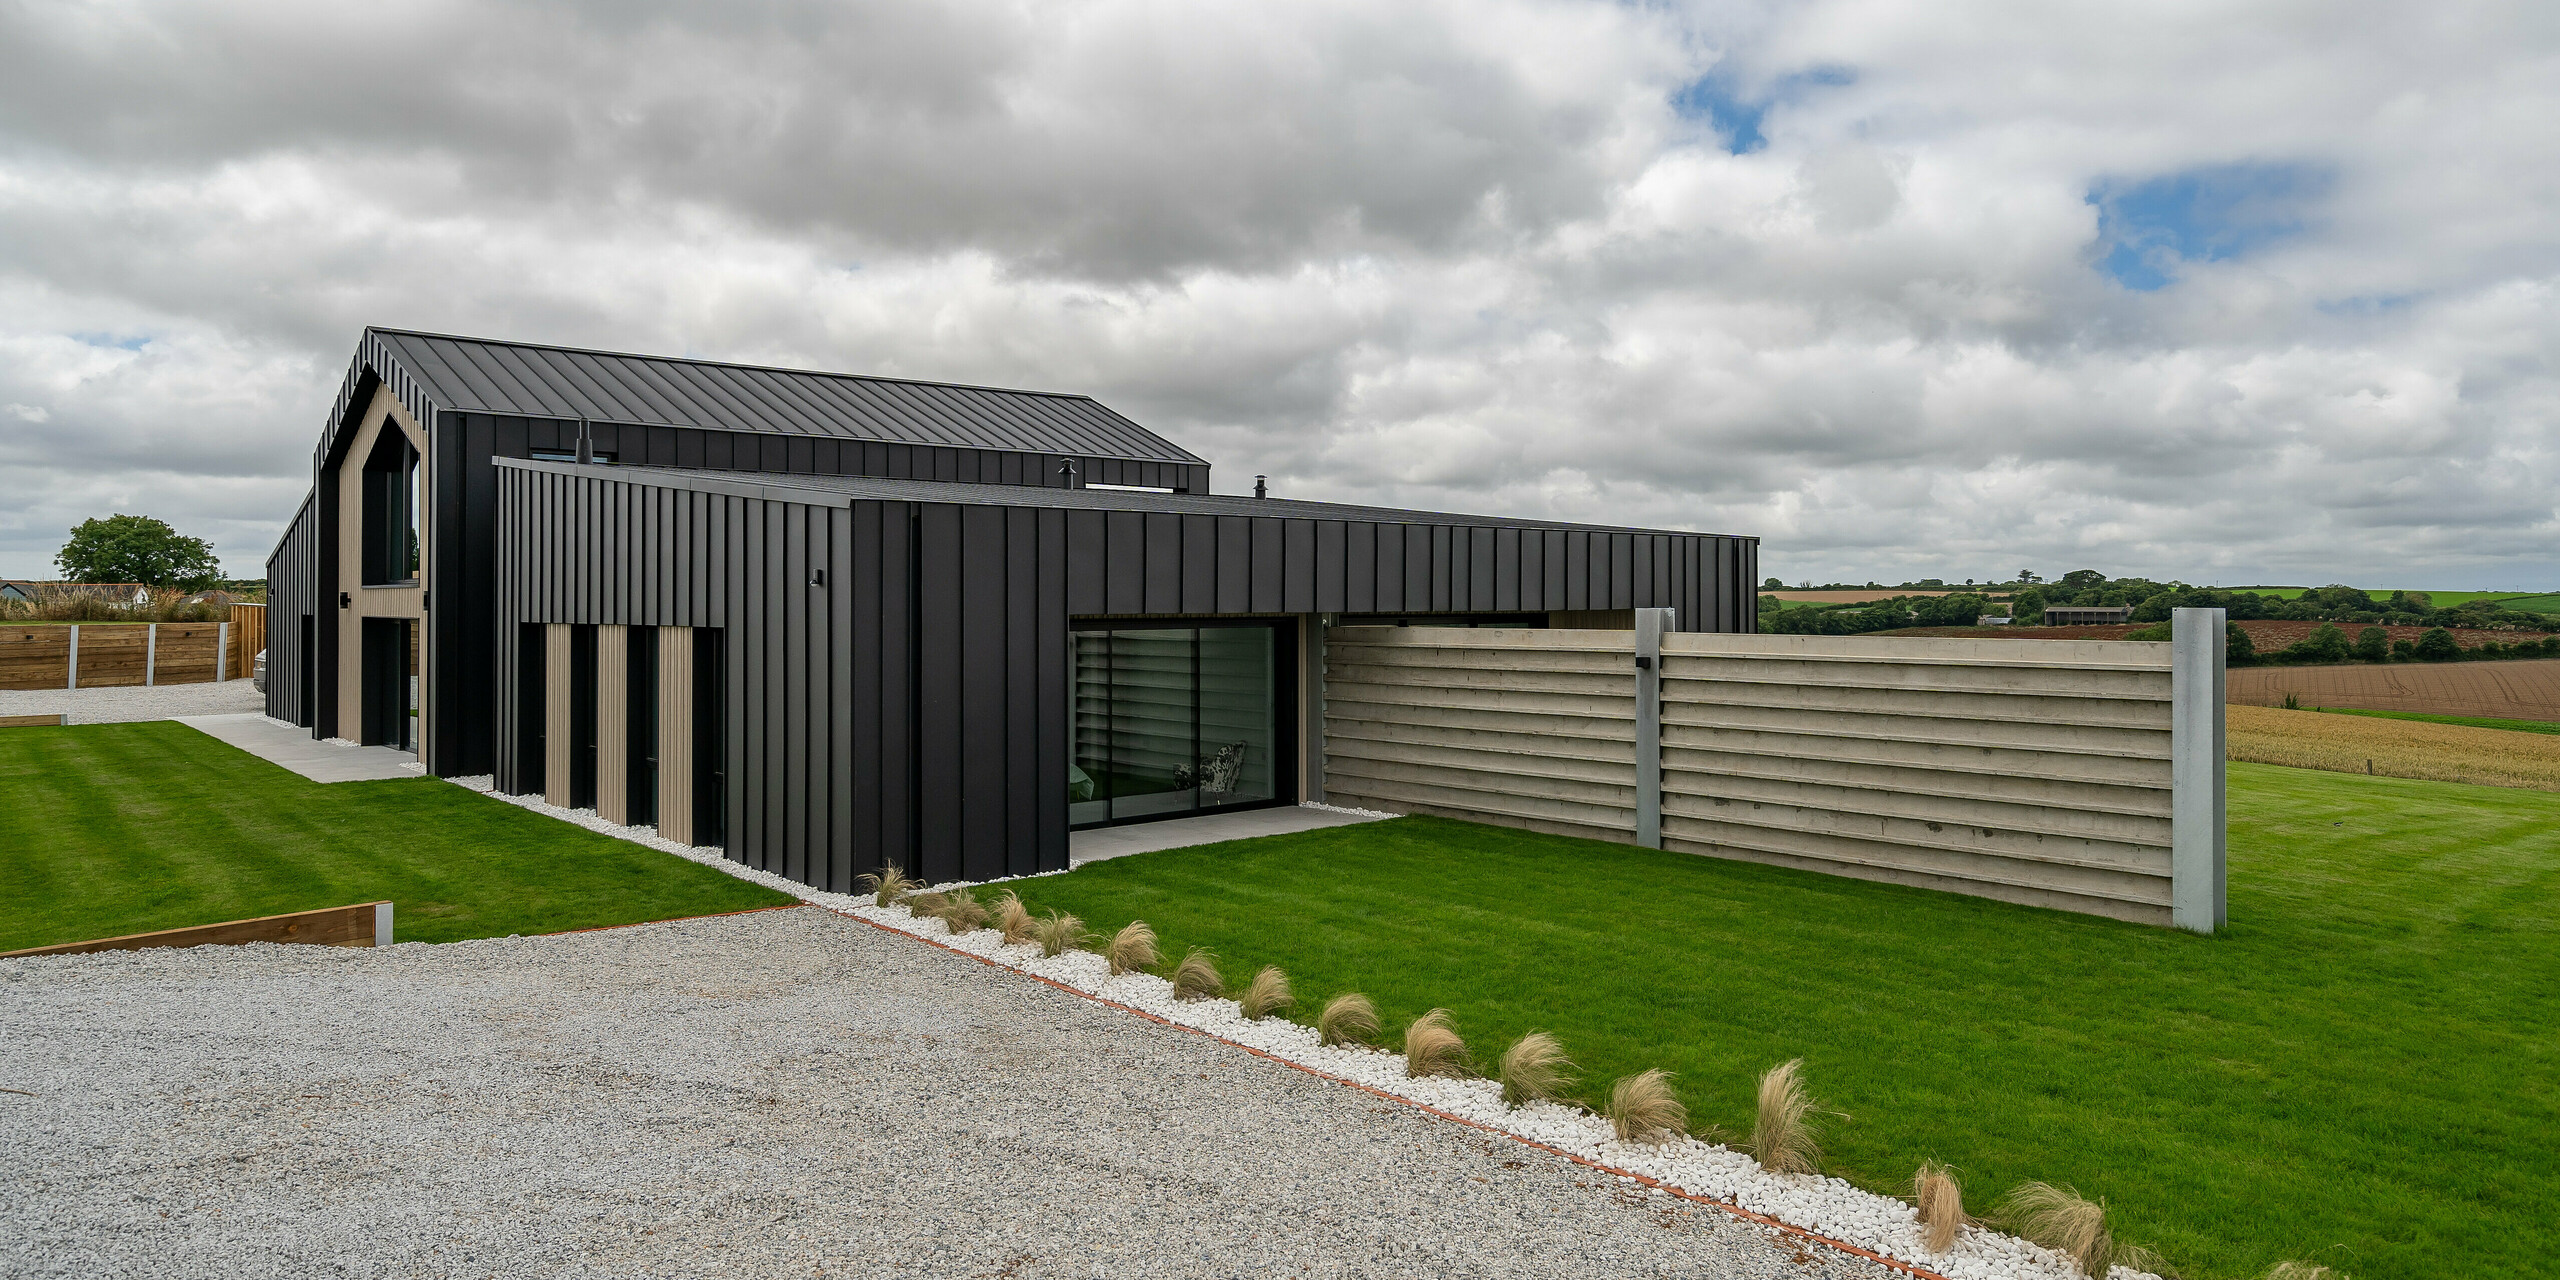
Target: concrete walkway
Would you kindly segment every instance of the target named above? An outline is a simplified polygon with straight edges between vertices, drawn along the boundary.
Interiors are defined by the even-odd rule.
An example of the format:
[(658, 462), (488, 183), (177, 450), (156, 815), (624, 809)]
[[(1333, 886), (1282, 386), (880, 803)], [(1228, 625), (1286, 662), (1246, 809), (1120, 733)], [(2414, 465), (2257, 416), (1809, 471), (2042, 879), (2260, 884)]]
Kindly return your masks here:
[(1372, 817), (1301, 806), (1284, 806), (1077, 831), (1070, 834), (1070, 866), (1133, 854), (1263, 836), (1288, 834), (1380, 820)]
[(174, 717), (177, 721), (319, 783), (421, 777), (415, 756), (386, 747), (342, 745), (313, 739), (307, 730), (281, 727), (258, 714)]

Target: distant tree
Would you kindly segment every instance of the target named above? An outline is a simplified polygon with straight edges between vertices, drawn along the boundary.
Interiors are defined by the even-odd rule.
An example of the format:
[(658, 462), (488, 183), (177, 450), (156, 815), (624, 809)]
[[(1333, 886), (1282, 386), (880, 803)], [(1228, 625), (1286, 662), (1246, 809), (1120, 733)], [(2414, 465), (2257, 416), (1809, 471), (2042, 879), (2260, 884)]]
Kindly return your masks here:
[(2377, 607), (2366, 591), (2341, 584), (2333, 584), (2306, 593), (2306, 597), (2331, 610), (2353, 610), (2371, 612)]
[(2047, 603), (2046, 595), (2039, 589), (2030, 587), (2017, 592), (2013, 597), (2010, 610), (2014, 625), (2042, 625), (2042, 612)]
[(2446, 629), (2438, 627), (2428, 630), (2420, 636), (2414, 647), (2414, 656), (2420, 661), (2439, 662), (2457, 660), (2461, 655), (2460, 646)]
[(2102, 572), (2091, 569), (2084, 569), (2067, 572), (2057, 583), (2060, 587), (2076, 593), (2106, 584), (2108, 579)]
[(66, 580), (87, 583), (137, 583), (157, 588), (197, 591), (222, 581), (221, 565), (209, 541), (179, 534), (164, 521), (144, 516), (116, 514), (104, 519), (92, 518), (71, 530), (71, 536), (54, 560)]
[(2254, 643), (2246, 631), (2235, 622), (2226, 621), (2226, 667), (2240, 667), (2252, 665), (2256, 662)]
[(2344, 662), (2351, 651), (2351, 646), (2343, 631), (2333, 623), (2324, 622), (2306, 637), (2283, 651), (2282, 656), (2285, 661), (2320, 664)]
[(1783, 590), (1785, 585), (1779, 578), (1771, 577), (1764, 581), (1761, 588), (1765, 591)]
[(2390, 639), (2387, 632), (2380, 626), (2367, 626), (2360, 632), (2353, 647), (2353, 655), (2359, 660), (2376, 663), (2387, 662), (2391, 655)]

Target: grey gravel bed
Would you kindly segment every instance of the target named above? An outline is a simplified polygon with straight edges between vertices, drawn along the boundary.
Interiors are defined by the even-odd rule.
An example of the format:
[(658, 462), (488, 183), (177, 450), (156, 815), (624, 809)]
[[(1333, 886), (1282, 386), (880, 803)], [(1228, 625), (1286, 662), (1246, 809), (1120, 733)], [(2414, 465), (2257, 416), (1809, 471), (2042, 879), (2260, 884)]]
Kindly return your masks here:
[(69, 714), (69, 723), (112, 723), (262, 711), (265, 703), (251, 680), (216, 681), (167, 685), (38, 690), (0, 690), (0, 715)]
[(1883, 1267), (1770, 1237), (1726, 1216), (926, 946), (808, 907), (595, 933), (366, 950), (253, 946), (0, 961), (0, 1088), (0, 1137), (0, 1275), (327, 1276), (660, 1275), (1204, 1276), (1289, 1275), (1884, 1277)]

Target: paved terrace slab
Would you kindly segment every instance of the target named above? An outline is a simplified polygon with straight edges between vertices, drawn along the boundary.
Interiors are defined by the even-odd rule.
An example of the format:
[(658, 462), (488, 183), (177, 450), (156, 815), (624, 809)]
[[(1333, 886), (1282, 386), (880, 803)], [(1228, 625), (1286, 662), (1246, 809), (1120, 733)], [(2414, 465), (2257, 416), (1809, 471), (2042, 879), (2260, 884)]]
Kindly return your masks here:
[(1263, 836), (1287, 834), (1379, 820), (1376, 816), (1300, 805), (1249, 810), (1083, 830), (1070, 833), (1070, 866), (1134, 854)]
[(0, 1088), (0, 1273), (12, 1276), (1112, 1276), (1665, 1276), (1882, 1280), (1877, 1264), (1763, 1235), (1763, 1229), (1486, 1134), (810, 906), (568, 935), (363, 950), (260, 945), (0, 961)]
[(307, 730), (282, 726), (260, 714), (173, 717), (177, 721), (315, 781), (324, 783), (416, 777), (422, 774), (415, 755), (380, 746), (355, 746), (312, 739)]

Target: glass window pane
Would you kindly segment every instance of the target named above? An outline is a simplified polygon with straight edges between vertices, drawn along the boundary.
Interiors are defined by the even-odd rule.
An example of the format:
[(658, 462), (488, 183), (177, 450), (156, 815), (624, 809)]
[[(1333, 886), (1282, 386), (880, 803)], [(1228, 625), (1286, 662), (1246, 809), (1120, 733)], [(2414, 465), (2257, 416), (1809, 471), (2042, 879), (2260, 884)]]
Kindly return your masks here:
[(1200, 803), (1206, 807), (1275, 799), (1274, 633), (1266, 627), (1225, 627), (1200, 630), (1198, 679), (1200, 734), (1196, 768)]

